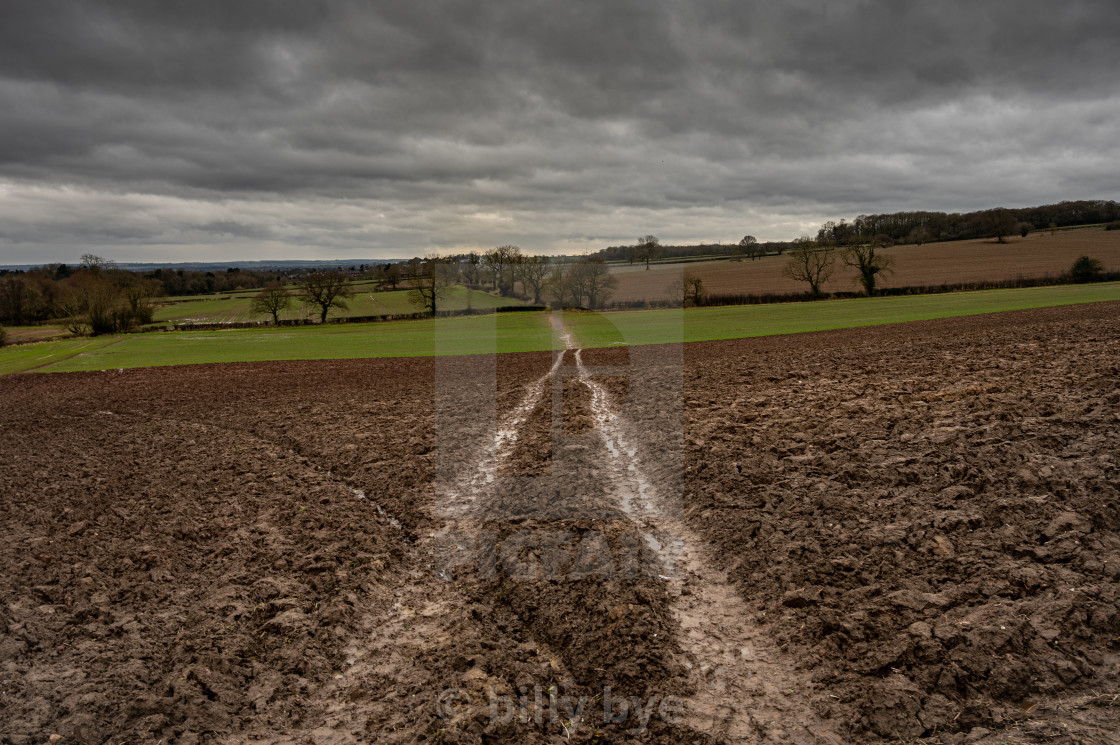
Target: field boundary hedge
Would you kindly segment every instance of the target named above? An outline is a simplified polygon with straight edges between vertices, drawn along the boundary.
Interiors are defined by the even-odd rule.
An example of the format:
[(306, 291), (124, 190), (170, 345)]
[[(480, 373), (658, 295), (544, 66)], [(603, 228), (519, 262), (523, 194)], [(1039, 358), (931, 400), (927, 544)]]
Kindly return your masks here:
[[(881, 297), (938, 294), (957, 292), (1054, 286), (1074, 283), (1068, 274), (1029, 278), (1021, 277), (1009, 280), (951, 283), (935, 285), (921, 285), (883, 288), (877, 291), (876, 296)], [(845, 299), (866, 297), (865, 292), (841, 291), (822, 294), (820, 298), (814, 298), (810, 292), (792, 293), (728, 293), (703, 295), (698, 303), (689, 302), (689, 306), (706, 307), (804, 302), (816, 299)], [(612, 304), (610, 309), (638, 309), (664, 307), (680, 307), (680, 303), (635, 301)], [(1120, 272), (1102, 272), (1093, 282), (1120, 281)]]
[[(186, 331), (232, 329), (249, 329), (275, 327), (317, 326), (324, 325), (311, 318), (305, 319), (286, 319), (275, 323), (270, 320), (231, 322), (186, 322), (170, 324), (175, 331)], [(364, 316), (352, 316), (328, 318), (325, 325), (352, 323), (375, 323), (406, 320), (422, 320), (432, 318), (431, 314), (426, 312), (384, 314)], [(534, 312), (548, 310), (547, 306), (506, 306), (494, 308), (463, 309), (437, 312), (437, 317), (441, 318), (462, 316), (485, 315), (497, 313)], [(145, 329), (151, 331), (165, 331), (166, 327)]]

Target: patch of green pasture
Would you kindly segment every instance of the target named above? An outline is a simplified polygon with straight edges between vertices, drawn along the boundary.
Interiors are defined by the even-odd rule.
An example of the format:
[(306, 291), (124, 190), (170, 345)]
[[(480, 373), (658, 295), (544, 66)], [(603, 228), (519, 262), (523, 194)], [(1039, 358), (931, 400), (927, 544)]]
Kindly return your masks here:
[(83, 353), (94, 353), (119, 341), (120, 337), (101, 337), (95, 339), (83, 338), (34, 343), (0, 349), (0, 375), (4, 375), (44, 367)]
[[(582, 348), (599, 347), (626, 346), (628, 341), (612, 318), (619, 313), (606, 313), (587, 311), (563, 311), (562, 318), (564, 326), (571, 335), (574, 345)], [(679, 326), (682, 310), (652, 311), (653, 315), (647, 320), (663, 327), (666, 322), (675, 317)], [(657, 333), (657, 337), (666, 337), (663, 328)], [(669, 341), (680, 341), (679, 337), (675, 339)]]
[(715, 340), (838, 329), (1082, 303), (1120, 300), (1120, 283), (1112, 283), (1007, 289), (926, 295), (866, 298), (760, 305), (730, 306), (676, 310), (616, 311), (599, 314), (571, 313), (565, 315), (565, 323), (579, 347), (617, 346), (619, 335), (630, 345)]
[[(135, 334), (112, 337), (113, 345), (66, 353), (56, 364), (34, 364), (43, 372), (115, 369), (186, 364), (288, 360), (429, 356), (436, 354), (456, 355), (550, 350), (553, 344), (552, 329), (547, 313), (528, 312), (365, 324), (335, 324), (320, 326)], [(4, 365), (8, 349), (0, 350), (0, 365)]]

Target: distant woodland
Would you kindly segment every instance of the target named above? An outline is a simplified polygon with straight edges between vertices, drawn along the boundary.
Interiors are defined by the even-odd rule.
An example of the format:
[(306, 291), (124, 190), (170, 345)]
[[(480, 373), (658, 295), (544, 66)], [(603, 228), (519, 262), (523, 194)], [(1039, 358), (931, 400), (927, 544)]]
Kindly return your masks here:
[[(814, 239), (819, 243), (842, 246), (869, 242), (876, 238), (881, 245), (902, 244), (918, 244), (990, 237), (998, 240), (1032, 231), (1120, 221), (1120, 203), (1109, 200), (1087, 200), (1083, 201), (1065, 201), (1054, 204), (1024, 208), (1000, 208), (964, 213), (917, 211), (861, 215), (851, 220), (830, 221), (823, 224)], [(686, 245), (660, 245), (658, 256), (663, 259), (706, 256), (739, 255), (750, 258), (767, 254), (779, 254), (793, 247), (795, 240), (783, 242), (757, 242), (749, 235), (737, 243)], [(608, 261), (641, 262), (641, 241), (633, 245), (613, 246), (600, 250), (597, 255)]]

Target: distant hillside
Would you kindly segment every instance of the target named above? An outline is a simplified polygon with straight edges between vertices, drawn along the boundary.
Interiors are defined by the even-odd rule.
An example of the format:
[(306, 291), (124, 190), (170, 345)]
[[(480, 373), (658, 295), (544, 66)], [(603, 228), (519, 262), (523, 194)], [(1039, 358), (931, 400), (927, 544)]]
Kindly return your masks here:
[[(1016, 235), (1026, 232), (1105, 223), (1120, 220), (1120, 203), (1110, 200), (1084, 200), (1021, 208), (998, 208), (965, 213), (917, 211), (861, 215), (852, 220), (828, 221), (820, 229), (814, 238), (840, 245), (865, 242), (878, 237), (884, 244), (917, 244)], [(689, 245), (661, 245), (658, 256), (663, 259), (735, 255), (739, 249), (737, 239), (729, 243)], [(635, 261), (635, 245), (609, 246), (595, 253), (606, 261)], [(791, 242), (760, 242), (755, 249), (759, 256), (779, 253), (789, 247)]]
[[(211, 271), (225, 271), (231, 268), (266, 271), (280, 271), (312, 268), (316, 269), (347, 268), (354, 267), (357, 271), (362, 267), (371, 267), (376, 265), (403, 261), (399, 259), (336, 259), (334, 260), (267, 260), (208, 262), (117, 262), (117, 267), (126, 270), (144, 273), (159, 269), (166, 269), (202, 272)], [(0, 270), (30, 270), (43, 264), (25, 264), (23, 265), (0, 265)]]
[(1089, 201), (1065, 201), (1055, 204), (1023, 208), (998, 208), (966, 213), (951, 213), (918, 211), (884, 214), (862, 215), (849, 222), (825, 222), (816, 238), (842, 245), (853, 242), (864, 242), (875, 236), (887, 243), (909, 243), (940, 242), (1015, 235), (1030, 231), (1105, 223), (1120, 219), (1120, 205), (1115, 201), (1093, 200)]

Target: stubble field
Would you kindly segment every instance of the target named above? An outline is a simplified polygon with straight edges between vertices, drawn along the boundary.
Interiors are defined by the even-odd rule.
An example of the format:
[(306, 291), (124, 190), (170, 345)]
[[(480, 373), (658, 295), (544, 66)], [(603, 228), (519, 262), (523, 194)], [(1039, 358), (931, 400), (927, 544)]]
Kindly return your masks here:
[[(1120, 362), (1120, 303), (1097, 303), (797, 336), (579, 351), (465, 357), (254, 363), (0, 378), (0, 523), (6, 539), (0, 547), (0, 743), (33, 743), (59, 733), (65, 742), (868, 742), (920, 738), (935, 742), (1115, 742), (1120, 642)], [(604, 723), (602, 699), (626, 699)]]

